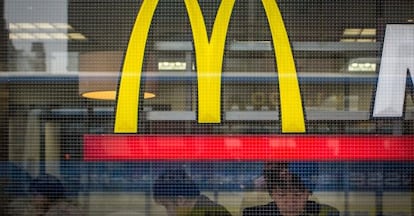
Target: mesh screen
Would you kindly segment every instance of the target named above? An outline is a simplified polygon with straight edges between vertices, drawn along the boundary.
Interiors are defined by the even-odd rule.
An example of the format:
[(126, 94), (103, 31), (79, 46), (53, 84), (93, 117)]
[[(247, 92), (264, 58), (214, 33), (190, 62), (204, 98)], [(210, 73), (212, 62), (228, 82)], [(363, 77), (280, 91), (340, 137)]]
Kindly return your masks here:
[(157, 1), (105, 0), (6, 0), (1, 2), (0, 37), (0, 160), (0, 215), (360, 215), (413, 215), (414, 144), (414, 96), (413, 91), (414, 51), (414, 2), (406, 0), (326, 1), (271, 0), (253, 1), (161, 0)]

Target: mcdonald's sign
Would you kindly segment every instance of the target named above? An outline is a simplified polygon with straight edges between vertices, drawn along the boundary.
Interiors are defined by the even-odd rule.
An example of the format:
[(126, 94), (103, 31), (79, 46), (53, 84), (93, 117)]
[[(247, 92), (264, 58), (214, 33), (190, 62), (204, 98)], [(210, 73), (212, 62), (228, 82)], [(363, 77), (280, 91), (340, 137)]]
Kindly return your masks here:
[[(208, 37), (204, 20), (198, 1), (194, 0), (184, 0), (192, 29), (195, 49), (197, 74), (198, 96), (198, 123), (220, 123), (221, 106), (220, 102), (221, 92), (221, 72), (227, 31), (235, 0), (222, 0), (216, 15), (211, 37)], [(116, 115), (114, 133), (137, 133), (140, 81), (145, 49), (148, 34), (154, 13), (159, 0), (144, 0), (135, 21), (125, 55), (120, 82), (118, 89)], [(301, 133), (305, 131), (304, 115), (295, 65), (288, 37), (280, 11), (275, 0), (261, 0), (269, 23), (273, 42), (279, 80), (279, 86), (281, 106), (282, 133)]]

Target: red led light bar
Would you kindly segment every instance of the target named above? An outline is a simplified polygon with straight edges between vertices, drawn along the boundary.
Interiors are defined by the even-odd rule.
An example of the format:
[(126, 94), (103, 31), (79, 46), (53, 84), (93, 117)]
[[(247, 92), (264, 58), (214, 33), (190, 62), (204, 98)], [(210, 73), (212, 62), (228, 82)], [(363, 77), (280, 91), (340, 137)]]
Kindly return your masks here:
[(192, 160), (225, 161), (255, 161), (268, 160), (307, 161), (414, 161), (414, 136), (389, 136), (385, 135), (353, 136), (315, 136), (311, 135), (299, 136), (288, 136), (268, 135), (258, 136), (240, 135), (234, 136), (202, 135), (179, 136), (171, 135), (84, 135), (84, 161), (111, 161), (154, 160), (173, 160), (188, 161)]

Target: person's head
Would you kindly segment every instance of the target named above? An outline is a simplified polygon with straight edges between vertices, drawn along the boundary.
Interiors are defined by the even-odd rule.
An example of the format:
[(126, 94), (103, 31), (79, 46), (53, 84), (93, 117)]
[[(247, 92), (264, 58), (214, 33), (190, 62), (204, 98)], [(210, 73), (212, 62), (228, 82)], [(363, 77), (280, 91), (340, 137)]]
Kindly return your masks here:
[(306, 188), (300, 177), (292, 173), (287, 169), (287, 165), (281, 164), (277, 166), (274, 163), (273, 166), (265, 166), (264, 175), (268, 190), (271, 197), (276, 204), (281, 214), (285, 216), (289, 216), (300, 215), (304, 210), (308, 199), (311, 194), (310, 190)]
[(32, 196), (32, 205), (37, 211), (45, 213), (53, 203), (65, 198), (65, 190), (63, 185), (59, 179), (54, 176), (47, 174), (43, 174), (32, 180), (29, 187), (30, 192)]
[(198, 188), (191, 178), (187, 174), (184, 170), (180, 169), (176, 169), (174, 170), (169, 170), (162, 173), (155, 181), (153, 185), (153, 197), (155, 202), (165, 207), (168, 215), (184, 215), (191, 211), (200, 193)]

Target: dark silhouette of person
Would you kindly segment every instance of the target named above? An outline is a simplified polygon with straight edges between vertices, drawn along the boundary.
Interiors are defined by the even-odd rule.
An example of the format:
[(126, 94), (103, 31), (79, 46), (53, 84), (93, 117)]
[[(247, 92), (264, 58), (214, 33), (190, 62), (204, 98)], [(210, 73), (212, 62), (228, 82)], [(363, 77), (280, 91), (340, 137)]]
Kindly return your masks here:
[(69, 202), (66, 196), (66, 192), (64, 186), (60, 180), (56, 177), (52, 175), (46, 174), (42, 174), (33, 180), (30, 184), (29, 188), (31, 195), (32, 215), (43, 216), (56, 216), (69, 215), (67, 216), (84, 215), (76, 206)]
[(245, 208), (243, 211), (243, 216), (314, 216), (318, 215), (339, 216), (339, 211), (331, 206), (320, 204), (314, 201), (310, 201), (309, 198), (313, 191), (307, 188), (299, 176), (290, 172), (287, 167), (289, 167), (284, 163), (280, 164), (274, 163), (272, 164), (266, 164), (264, 168), (264, 178), (269, 194), (273, 201), (268, 204)]
[(159, 176), (155, 181), (153, 185), (153, 197), (155, 202), (165, 207), (168, 216), (173, 216), (227, 216), (231, 215), (227, 209), (221, 205), (211, 200), (206, 196), (201, 194), (196, 184), (184, 170), (180, 169), (174, 169), (172, 170), (168, 170), (159, 175)]

